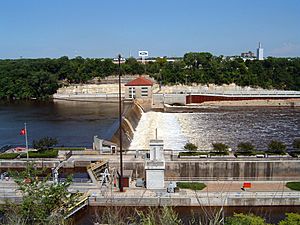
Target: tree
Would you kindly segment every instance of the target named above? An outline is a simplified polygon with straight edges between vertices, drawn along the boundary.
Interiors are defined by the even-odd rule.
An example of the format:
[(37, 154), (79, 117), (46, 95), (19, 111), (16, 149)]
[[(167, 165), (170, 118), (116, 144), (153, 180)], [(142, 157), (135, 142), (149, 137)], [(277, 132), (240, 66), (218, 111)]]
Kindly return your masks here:
[(300, 150), (300, 138), (298, 138), (293, 141), (293, 146), (294, 150)]
[(255, 146), (253, 145), (249, 142), (240, 142), (237, 147), (239, 148), (237, 149), (241, 152), (251, 152), (255, 151)]
[(45, 138), (42, 138), (38, 140), (34, 140), (32, 146), (33, 144), (33, 148), (34, 148), (41, 151), (45, 150), (49, 150), (51, 147), (55, 146), (58, 142), (56, 138), (47, 137), (43, 137)]
[(283, 154), (286, 152), (286, 146), (283, 142), (275, 140), (272, 140), (268, 145), (268, 150), (270, 153), (274, 153)]
[(225, 225), (267, 225), (267, 224), (264, 219), (258, 216), (251, 214), (246, 215), (241, 213), (237, 214), (235, 213), (233, 217), (230, 217), (226, 218), (226, 220)]
[(192, 143), (186, 143), (184, 147), (184, 150), (192, 151), (196, 151), (197, 150), (197, 146)]
[(215, 152), (228, 152), (229, 148), (229, 146), (223, 143), (212, 143), (213, 149)]
[(280, 224), (278, 225), (299, 225), (300, 223), (300, 214), (294, 213), (286, 213), (286, 218), (278, 223)]
[(5, 219), (8, 225), (10, 220), (12, 224), (17, 224), (13, 221), (19, 221), (24, 222), (21, 224), (65, 224), (65, 220), (64, 218), (68, 212), (68, 208), (74, 205), (76, 201), (75, 196), (68, 192), (68, 188), (71, 183), (70, 178), (66, 182), (54, 183), (48, 181), (49, 175), (44, 179), (41, 180), (37, 178), (45, 171), (36, 170), (32, 164), (29, 164), (26, 170), (21, 172), (12, 173), (15, 182), (17, 183), (22, 194), (22, 199), (21, 203), (17, 205), (12, 203), (8, 204), (5, 211)]

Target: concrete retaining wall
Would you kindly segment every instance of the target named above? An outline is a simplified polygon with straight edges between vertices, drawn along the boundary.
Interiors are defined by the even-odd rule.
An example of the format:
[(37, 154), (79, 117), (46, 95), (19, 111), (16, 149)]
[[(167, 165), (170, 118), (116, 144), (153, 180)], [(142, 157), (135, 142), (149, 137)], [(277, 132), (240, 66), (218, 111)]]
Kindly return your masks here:
[[(187, 178), (198, 178), (210, 180), (218, 180), (216, 179), (225, 180), (239, 179), (258, 180), (300, 180), (300, 160), (257, 160), (241, 161), (237, 160), (219, 161), (215, 160), (199, 159), (199, 161), (170, 161), (166, 162), (166, 169), (165, 176), (168, 178), (180, 178), (178, 179)], [(124, 161), (124, 170), (133, 170), (133, 177), (145, 177), (144, 168), (144, 162), (140, 161)], [(118, 168), (118, 163), (109, 163), (116, 168)]]

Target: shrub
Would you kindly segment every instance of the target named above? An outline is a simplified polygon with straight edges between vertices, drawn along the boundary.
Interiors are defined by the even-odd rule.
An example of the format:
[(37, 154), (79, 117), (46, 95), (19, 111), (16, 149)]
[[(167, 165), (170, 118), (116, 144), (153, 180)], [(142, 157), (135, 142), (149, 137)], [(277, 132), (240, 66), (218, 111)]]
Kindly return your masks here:
[(299, 157), (300, 155), (300, 151), (292, 151), (288, 153), (290, 154), (289, 155), (293, 157)]
[(272, 140), (268, 145), (268, 149), (267, 153), (272, 153), (285, 154), (286, 150), (286, 145), (282, 142), (274, 140)]
[(197, 150), (197, 146), (192, 143), (186, 143), (184, 147), (184, 150), (192, 151), (196, 151)]
[(225, 225), (267, 225), (267, 224), (264, 219), (258, 216), (251, 214), (246, 215), (241, 213), (235, 213), (234, 216), (226, 218), (226, 220)]
[(253, 145), (249, 142), (240, 142), (237, 147), (238, 147), (238, 151), (241, 152), (251, 152), (255, 151), (255, 146)]
[(229, 148), (229, 146), (223, 143), (212, 143), (214, 152), (227, 152)]
[(240, 156), (254, 156), (258, 153), (256, 152), (235, 152), (234, 155), (235, 157)]
[(287, 187), (292, 190), (295, 190), (300, 191), (300, 182), (287, 182), (286, 187)]
[(0, 159), (14, 159), (20, 154), (18, 153), (4, 153), (0, 154)]
[(177, 187), (184, 189), (199, 190), (201, 190), (205, 188), (207, 186), (203, 183), (195, 182), (177, 182)]
[(217, 152), (211, 151), (209, 154), (212, 156), (216, 156), (229, 155), (229, 152), (227, 151), (221, 151)]
[(204, 155), (208, 155), (208, 153), (206, 152), (195, 152), (189, 151), (191, 152), (181, 152), (180, 151), (179, 156), (197, 156)]
[(294, 140), (293, 143), (293, 148), (296, 150), (300, 150), (300, 138), (298, 138)]
[(53, 148), (53, 149), (61, 151), (83, 151), (86, 149), (82, 147), (57, 147)]
[(32, 145), (34, 146), (32, 147), (38, 150), (47, 150), (56, 145), (58, 142), (56, 138), (47, 137), (43, 137), (45, 138), (42, 138), (38, 140), (34, 140)]
[[(56, 149), (51, 149), (51, 150), (35, 151), (29, 151), (29, 158), (56, 158), (58, 155), (58, 150)], [(22, 153), (21, 156), (21, 158), (26, 158), (27, 156), (27, 154), (26, 153)]]
[(300, 223), (300, 214), (296, 213), (286, 213), (286, 218), (278, 223), (280, 224), (278, 225), (299, 225)]

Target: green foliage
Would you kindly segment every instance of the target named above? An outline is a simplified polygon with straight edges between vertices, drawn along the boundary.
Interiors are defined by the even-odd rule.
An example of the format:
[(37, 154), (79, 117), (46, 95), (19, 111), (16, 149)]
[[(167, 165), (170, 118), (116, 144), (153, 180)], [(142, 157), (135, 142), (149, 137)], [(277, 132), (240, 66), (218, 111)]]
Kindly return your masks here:
[(268, 145), (268, 149), (267, 153), (283, 154), (285, 154), (286, 150), (286, 146), (283, 142), (274, 140), (272, 140)]
[(137, 210), (136, 209), (137, 219), (133, 219), (133, 221), (129, 224), (138, 225), (178, 225), (182, 224), (181, 220), (178, 218), (178, 214), (170, 207), (164, 207), (160, 209), (158, 208), (150, 208), (150, 206), (146, 212)]
[(184, 189), (199, 190), (201, 190), (205, 188), (207, 186), (203, 183), (193, 182), (177, 182), (177, 187)]
[(293, 148), (296, 150), (300, 150), (300, 138), (298, 138), (294, 140), (293, 143)]
[(33, 148), (37, 149), (38, 151), (42, 151), (47, 150), (56, 145), (58, 142), (56, 138), (47, 137), (43, 137), (45, 138), (42, 138), (38, 140), (34, 140), (32, 146), (33, 144)]
[(209, 153), (210, 156), (222, 156), (229, 155), (229, 152), (227, 151), (221, 151), (217, 152), (211, 151)]
[(53, 150), (66, 151), (83, 151), (87, 148), (79, 147), (56, 147), (52, 149), (55, 149)]
[(294, 213), (286, 213), (286, 218), (278, 223), (280, 224), (278, 225), (299, 225), (300, 223), (300, 214)]
[(300, 155), (300, 151), (291, 151), (289, 152), (288, 152), (290, 156), (295, 157), (299, 157)]
[(267, 224), (264, 219), (258, 216), (251, 214), (246, 215), (241, 213), (237, 214), (235, 213), (233, 217), (230, 217), (226, 218), (225, 223), (225, 225), (267, 225)]
[(192, 151), (196, 151), (197, 150), (197, 146), (192, 143), (186, 143), (184, 147), (184, 150)]
[(57, 184), (49, 182), (48, 181), (49, 176), (42, 180), (38, 179), (38, 177), (43, 171), (38, 170), (33, 167), (35, 166), (30, 164), (25, 171), (12, 173), (11, 174), (18, 185), (20, 190), (22, 194), (22, 199), (21, 204), (17, 205), (10, 203), (10, 207), (6, 207), (5, 217), (7, 221), (9, 221), (16, 218), (21, 221), (26, 222), (23, 224), (65, 224), (64, 217), (68, 211), (67, 209), (72, 206), (75, 202), (74, 196), (68, 192), (68, 188), (71, 184), (69, 180)]
[(18, 153), (4, 153), (0, 154), (0, 159), (14, 159), (20, 154)]
[(249, 142), (240, 142), (237, 147), (238, 147), (238, 151), (241, 152), (254, 152), (255, 150), (255, 146), (253, 145)]
[[(235, 83), (242, 86), (248, 86), (289, 90), (300, 90), (300, 58), (270, 58), (263, 60), (248, 60), (245, 62), (240, 58), (233, 59), (220, 56), (218, 57), (206, 52), (191, 52), (185, 54), (183, 58), (173, 62), (167, 62), (165, 58), (157, 58), (155, 62), (148, 63), (144, 65), (138, 62), (133, 58), (129, 58), (121, 67), (122, 73), (129, 74), (147, 74), (153, 77), (163, 84), (177, 84), (194, 83), (203, 84), (212, 83), (220, 85), (223, 84)], [(54, 94), (61, 84), (78, 83), (85, 83), (94, 78), (103, 78), (110, 75), (114, 75), (118, 73), (118, 65), (114, 64), (111, 59), (93, 59), (78, 57), (71, 59), (65, 56), (57, 59), (41, 58), (43, 59), (28, 59), (0, 60), (0, 98), (17, 99), (46, 98)]]
[(228, 152), (229, 146), (223, 143), (212, 143), (213, 148), (214, 152)]
[[(51, 149), (49, 150), (34, 151), (30, 151), (28, 152), (29, 158), (56, 158), (58, 155), (58, 150), (56, 149)], [(19, 156), (22, 158), (26, 158), (27, 157), (27, 153), (23, 153)]]
[(300, 191), (300, 182), (287, 182), (286, 187), (287, 187), (293, 190)]
[[(256, 154), (260, 154), (256, 152), (235, 152), (234, 155), (235, 157), (240, 156), (255, 156)], [(265, 153), (260, 153), (262, 154), (263, 154)]]
[(196, 152), (191, 151), (187, 152), (181, 152), (180, 151), (179, 156), (198, 156), (203, 155), (207, 155), (210, 153), (204, 152)]

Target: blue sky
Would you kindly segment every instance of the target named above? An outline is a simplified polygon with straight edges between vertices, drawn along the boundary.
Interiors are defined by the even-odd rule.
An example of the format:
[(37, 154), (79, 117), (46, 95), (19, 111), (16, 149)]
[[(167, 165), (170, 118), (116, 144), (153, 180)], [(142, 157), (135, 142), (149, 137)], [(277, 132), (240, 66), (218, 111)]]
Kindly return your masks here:
[(242, 52), (251, 50), (255, 51), (260, 40), (267, 56), (300, 56), (300, 0), (294, 0), (180, 0), (126, 0), (114, 0), (110, 1), (100, 0), (4, 0), (0, 2), (0, 58), (19, 58), (58, 57), (66, 55), (72, 58), (79, 55), (83, 57), (114, 57), (120, 52), (126, 57), (130, 55), (137, 56), (137, 50), (148, 50), (151, 56), (181, 56), (188, 51), (207, 51), (217, 55), (238, 55)]

